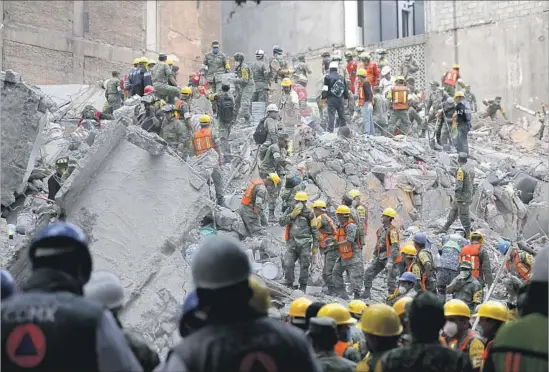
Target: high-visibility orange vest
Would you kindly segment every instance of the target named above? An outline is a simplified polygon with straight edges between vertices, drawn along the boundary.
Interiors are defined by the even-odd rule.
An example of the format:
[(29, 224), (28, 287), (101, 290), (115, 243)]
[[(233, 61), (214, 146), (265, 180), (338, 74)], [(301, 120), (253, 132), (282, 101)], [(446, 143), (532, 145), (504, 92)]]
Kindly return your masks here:
[[(335, 236), (336, 242), (344, 244), (338, 244), (338, 248), (341, 255), (342, 259), (347, 259), (352, 258), (353, 254), (353, 248), (351, 242), (347, 241), (347, 239), (345, 231), (345, 227), (351, 223), (356, 223), (350, 217), (347, 222), (341, 225), (339, 229), (335, 231)], [(360, 239), (357, 239), (357, 244), (360, 248)]]
[(478, 279), (480, 275), (480, 248), (483, 246), (480, 244), (471, 244), (463, 247), (463, 248), (459, 256), (459, 262), (467, 261), (471, 262), (473, 268), (472, 272), (472, 276)]
[(359, 108), (363, 106), (365, 102), (365, 98), (364, 89), (363, 90), (364, 83), (363, 81), (359, 81), (358, 86)]
[[(245, 191), (241, 201), (241, 204), (247, 206), (251, 205), (253, 202), (253, 193), (257, 185), (264, 184), (264, 181), (261, 179), (255, 179), (250, 182)], [(256, 212), (257, 214), (256, 209), (254, 204), (254, 212)]]
[(372, 89), (376, 86), (379, 85), (380, 79), (380, 72), (377, 63), (371, 61), (365, 68), (366, 72), (366, 77), (369, 82), (370, 82)]
[(459, 75), (459, 71), (455, 69), (451, 69), (453, 70), (448, 71), (446, 75), (444, 80), (444, 84), (454, 86), (456, 85)]
[(325, 248), (327, 247), (326, 240), (332, 236), (334, 235), (337, 230), (331, 218), (325, 213), (324, 213), (320, 215), (320, 218), (324, 217), (327, 221), (330, 227), (331, 227), (332, 232), (331, 234), (326, 232), (321, 229), (319, 224), (319, 234), (320, 246), (321, 248)]
[(195, 132), (193, 140), (193, 144), (195, 151), (195, 155), (197, 156), (209, 150), (210, 149), (214, 148), (214, 144), (212, 134), (212, 128), (202, 128), (196, 132)]
[(392, 90), (393, 111), (394, 110), (407, 110), (409, 106), (408, 101), (408, 93), (409, 91), (407, 87), (402, 85), (395, 85)]
[(450, 344), (451, 348), (455, 349), (456, 345), (460, 351), (464, 351), (466, 350), (470, 340), (474, 337), (479, 335), (476, 331), (470, 330), (467, 336), (460, 345), (457, 345), (457, 341), (459, 340), (453, 340)]
[(335, 351), (337, 355), (343, 358), (343, 356), (348, 347), (351, 346), (351, 343), (349, 342), (338, 341), (334, 348)]
[[(391, 230), (396, 229), (394, 226), (391, 226), (387, 232), (386, 235), (386, 255), (388, 258), (391, 254), (391, 249), (390, 234)], [(376, 248), (379, 254), (381, 253), (381, 249), (380, 245), (376, 242)], [(381, 227), (377, 230), (376, 235), (377, 238), (383, 229), (382, 227)], [(401, 262), (402, 258), (400, 255), (400, 260), (397, 262), (395, 259), (395, 263), (397, 263)], [(398, 261), (398, 256), (397, 259)]]
[(527, 281), (530, 280), (531, 274), (531, 266), (529, 265), (525, 262), (520, 259), (520, 256), (518, 252), (514, 252), (510, 258), (511, 259), (506, 262), (506, 266), (509, 271), (511, 268), (511, 261), (512, 261), (517, 271), (523, 279)]

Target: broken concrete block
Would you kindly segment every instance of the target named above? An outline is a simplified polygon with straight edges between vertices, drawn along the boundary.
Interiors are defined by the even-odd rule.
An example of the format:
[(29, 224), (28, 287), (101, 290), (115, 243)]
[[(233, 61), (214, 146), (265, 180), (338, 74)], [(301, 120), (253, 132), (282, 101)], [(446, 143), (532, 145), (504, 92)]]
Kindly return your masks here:
[(519, 172), (521, 173), (516, 174), (512, 181), (515, 188), (520, 191), (520, 197), (523, 203), (527, 204), (533, 199), (534, 191), (538, 182), (538, 180), (523, 172)]
[(316, 183), (321, 190), (325, 192), (328, 198), (333, 201), (339, 201), (347, 188), (347, 184), (345, 180), (332, 171), (324, 171), (319, 173), (315, 178)]
[(126, 139), (131, 143), (139, 147), (148, 152), (153, 156), (157, 156), (163, 153), (166, 149), (167, 144), (166, 141), (154, 133), (147, 132), (138, 126), (132, 125), (127, 128), (127, 132)]
[(334, 171), (339, 174), (343, 173), (344, 169), (344, 165), (342, 160), (338, 159), (334, 159), (336, 160), (330, 160), (325, 163), (328, 168)]
[(216, 225), (218, 229), (230, 231), (238, 231), (238, 224), (242, 222), (240, 216), (236, 213), (227, 208), (220, 207), (216, 209), (215, 214)]
[(346, 163), (344, 167), (344, 170), (345, 174), (350, 176), (355, 175), (359, 172), (358, 171), (357, 166), (352, 163)]
[(41, 134), (47, 120), (46, 115), (37, 109), (42, 96), (36, 88), (32, 88), (21, 81), (18, 74), (9, 71), (0, 75), (0, 109), (1, 135), (1, 204), (6, 206), (12, 204), (15, 200), (15, 195), (22, 193), (34, 166), (34, 160), (38, 153), (41, 143)]
[(121, 121), (125, 126), (129, 126), (136, 123), (136, 120), (135, 111), (137, 108), (137, 106), (133, 106), (125, 105), (120, 108), (114, 111), (113, 115), (116, 121)]

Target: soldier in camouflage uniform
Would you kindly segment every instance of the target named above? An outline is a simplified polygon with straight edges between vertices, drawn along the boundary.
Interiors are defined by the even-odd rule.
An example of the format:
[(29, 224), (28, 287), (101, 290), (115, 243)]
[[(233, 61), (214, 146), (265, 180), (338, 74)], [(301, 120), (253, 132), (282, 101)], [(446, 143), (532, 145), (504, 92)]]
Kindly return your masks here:
[(446, 292), (446, 288), (458, 274), (459, 262), (459, 256), (461, 249), (460, 245), (455, 240), (448, 240), (439, 251), (440, 253), (440, 265), (437, 269), (437, 291), (441, 298), (445, 299)]
[(415, 234), (413, 239), (414, 245), (418, 253), (417, 256), (417, 263), (420, 269), (422, 276), (423, 277), (419, 278), (421, 285), (421, 291), (430, 291), (436, 294), (436, 286), (435, 267), (433, 257), (431, 251), (427, 246), (428, 244), (430, 248), (430, 243), (425, 234), (421, 232)]
[(301, 75), (307, 78), (309, 74), (313, 74), (311, 70), (306, 62), (305, 55), (299, 55), (298, 58), (298, 63), (296, 67), (295, 66), (293, 75)]
[(373, 252), (373, 259), (367, 267), (364, 274), (364, 282), (365, 288), (362, 297), (366, 299), (370, 299), (370, 292), (374, 278), (385, 268), (387, 269), (387, 290), (389, 295), (393, 293), (396, 288), (396, 278), (398, 274), (398, 268), (393, 264), (399, 254), (399, 236), (397, 228), (391, 224), (396, 215), (396, 211), (392, 208), (388, 208), (383, 211), (382, 218), (382, 226), (376, 231), (376, 246)]
[(267, 222), (265, 216), (265, 205), (267, 201), (267, 187), (276, 187), (280, 179), (277, 175), (271, 174), (259, 180), (254, 180), (249, 184), (244, 193), (239, 210), (239, 213), (249, 234), (252, 236), (257, 234), (263, 230), (262, 226), (266, 226)]
[(161, 99), (165, 100), (169, 104), (174, 104), (176, 98), (179, 98), (180, 92), (177, 86), (177, 82), (175, 79), (175, 74), (166, 62), (167, 58), (166, 54), (161, 53), (158, 58), (160, 62), (154, 66), (151, 71), (151, 75), (156, 96)]
[(113, 112), (122, 106), (122, 102), (121, 98), (120, 79), (120, 73), (116, 71), (112, 71), (112, 78), (108, 80), (105, 85), (105, 97), (109, 106)]
[(446, 232), (456, 219), (459, 216), (461, 223), (466, 235), (469, 236), (471, 229), (471, 225), (469, 213), (469, 207), (472, 201), (474, 178), (474, 172), (467, 164), (467, 153), (459, 153), (458, 158), (458, 167), (456, 175), (455, 196), (448, 218), (442, 229), (443, 232)]
[(269, 79), (269, 67), (265, 61), (264, 56), (264, 50), (257, 50), (255, 55), (256, 59), (250, 66), (253, 76), (255, 85), (255, 89), (252, 98), (252, 102), (266, 102), (267, 98)]
[(313, 210), (316, 217), (316, 226), (319, 231), (319, 244), (321, 253), (324, 257), (324, 265), (322, 275), (327, 294), (332, 295), (336, 293), (333, 278), (333, 269), (339, 257), (339, 253), (335, 239), (336, 226), (331, 218), (326, 214), (326, 203), (318, 199), (313, 205)]
[(360, 234), (357, 222), (352, 219), (351, 214), (351, 209), (345, 205), (340, 205), (336, 211), (339, 222), (339, 227), (335, 234), (337, 245), (340, 255), (333, 269), (333, 280), (336, 292), (344, 299), (349, 299), (343, 278), (343, 274), (346, 270), (350, 278), (350, 287), (355, 299), (359, 298), (362, 285), (363, 271), (362, 245), (360, 241)]
[(503, 107), (501, 104), (502, 97), (497, 96), (494, 100), (483, 100), (482, 102), (486, 107), (487, 105), (486, 110), (480, 117), (485, 118), (489, 117), (493, 120), (497, 119), (496, 118), (497, 112), (500, 111), (504, 119), (507, 120), (507, 116), (504, 111)]
[(315, 355), (322, 367), (322, 371), (329, 372), (354, 372), (357, 364), (350, 360), (338, 356), (334, 350), (334, 348), (338, 341), (338, 338), (336, 328), (336, 323), (334, 319), (327, 317), (315, 317), (310, 320), (309, 330), (308, 334), (311, 340)]
[(482, 287), (478, 280), (472, 276), (472, 264), (468, 261), (462, 261), (459, 266), (460, 274), (454, 278), (450, 284), (446, 289), (446, 294), (453, 294), (453, 298), (461, 300), (467, 304), (472, 313), (475, 309), (476, 305), (482, 303), (483, 295)]
[[(259, 166), (259, 175), (263, 178), (271, 173), (275, 173), (282, 177), (286, 176), (287, 170), (287, 160), (288, 134), (281, 134), (278, 138), (278, 142), (269, 146)], [(275, 187), (273, 188), (267, 188), (269, 195), (269, 219), (273, 222), (275, 219), (274, 212), (276, 205), (276, 201), (281, 188)]]
[(304, 192), (298, 192), (295, 197), (296, 204), (293, 209), (283, 216), (279, 222), (281, 226), (285, 227), (285, 232), (286, 250), (284, 258), (285, 285), (294, 289), (294, 280), (295, 262), (299, 261), (300, 264), (299, 289), (305, 293), (309, 276), (309, 270), (311, 259), (312, 249), (318, 250), (319, 239), (318, 238), (318, 230), (312, 223), (315, 217), (313, 211), (307, 207), (307, 194)]
[(465, 98), (469, 101), (471, 108), (472, 112), (477, 112), (478, 108), (478, 106), (475, 94), (471, 92), (471, 88), (470, 85), (466, 84), (464, 85), (465, 91), (464, 90)]
[(251, 114), (251, 103), (252, 97), (255, 91), (255, 85), (252, 71), (248, 65), (244, 61), (244, 55), (240, 52), (234, 53), (235, 69), (237, 76), (233, 83), (238, 87), (238, 94), (235, 101), (235, 111), (237, 112), (236, 121), (237, 124), (250, 124)]
[(164, 120), (160, 132), (160, 137), (164, 139), (172, 149), (176, 151), (183, 159), (186, 159), (189, 153), (190, 135), (185, 125), (175, 117), (176, 108), (172, 105), (167, 105), (162, 108), (164, 115)]
[(299, 175), (291, 174), (291, 173), (286, 175), (286, 179), (284, 187), (280, 194), (281, 199), (282, 203), (282, 210), (284, 214), (294, 207), (294, 198), (297, 192), (302, 191), (306, 191), (307, 186)]
[(273, 45), (273, 55), (269, 62), (270, 77), (269, 81), (270, 89), (270, 98), (269, 102), (277, 104), (280, 102), (280, 98), (282, 91), (281, 81), (288, 76), (289, 72), (286, 62), (283, 57), (283, 49), (278, 45)]
[(426, 128), (423, 121), (418, 113), (419, 107), (419, 98), (415, 95), (410, 95), (409, 99), (409, 103), (408, 114), (410, 121), (411, 125), (410, 129), (413, 128), (415, 122), (419, 131), (418, 135), (425, 134)]
[(203, 65), (207, 68), (206, 73), (206, 79), (208, 82), (210, 88), (215, 92), (221, 92), (222, 76), (223, 74), (229, 72), (230, 67), (226, 55), (220, 51), (219, 47), (219, 43), (216, 39), (212, 43), (212, 51), (206, 54), (203, 63)]

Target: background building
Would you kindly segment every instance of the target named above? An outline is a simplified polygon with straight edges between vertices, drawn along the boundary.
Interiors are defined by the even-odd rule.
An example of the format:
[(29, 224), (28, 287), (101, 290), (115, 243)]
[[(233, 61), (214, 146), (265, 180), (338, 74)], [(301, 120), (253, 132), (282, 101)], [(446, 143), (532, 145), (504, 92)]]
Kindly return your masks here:
[(0, 1), (0, 11), (3, 26), (0, 31), (1, 70), (12, 69), (20, 73), (26, 81), (36, 84), (46, 84), (89, 83), (109, 77), (112, 70), (127, 71), (135, 57), (144, 55), (156, 58), (158, 52), (162, 51), (177, 56), (181, 70), (180, 76), (185, 77), (187, 73), (200, 67), (205, 52), (210, 49), (211, 40), (221, 37), (220, 1), (140, 1)]

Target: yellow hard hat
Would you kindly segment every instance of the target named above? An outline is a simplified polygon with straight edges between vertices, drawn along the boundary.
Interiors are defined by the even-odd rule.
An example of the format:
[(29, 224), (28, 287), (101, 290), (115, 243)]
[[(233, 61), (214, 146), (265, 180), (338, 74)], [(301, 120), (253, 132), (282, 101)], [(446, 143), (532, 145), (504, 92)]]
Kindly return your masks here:
[(395, 210), (392, 208), (386, 208), (381, 215), (386, 216), (393, 218), (395, 218), (397, 214)]
[(364, 332), (376, 336), (381, 336), (386, 337), (397, 336), (401, 334), (403, 330), (399, 317), (393, 308), (384, 304), (373, 304), (365, 310), (362, 316), (358, 327)]
[(405, 81), (405, 78), (402, 76), (396, 76), (395, 78), (395, 82), (398, 81)]
[(294, 200), (301, 201), (307, 201), (308, 199), (307, 193), (302, 191), (298, 192), (297, 192), (294, 198)]
[(199, 119), (199, 122), (202, 123), (210, 123), (211, 121), (211, 117), (208, 115), (201, 115)]
[(169, 59), (167, 59), (166, 63), (171, 66), (174, 64), (173, 60)]
[(261, 280), (257, 278), (252, 276), (249, 280), (249, 285), (253, 292), (252, 300), (251, 298), (250, 302), (250, 306), (260, 313), (267, 313), (271, 305), (271, 298), (269, 290)]
[(281, 83), (281, 86), (286, 87), (290, 87), (292, 84), (291, 80), (288, 78), (284, 78)]
[(349, 215), (351, 213), (351, 209), (348, 206), (344, 205), (339, 205), (336, 210), (336, 214)]
[(400, 250), (401, 253), (404, 254), (413, 256), (417, 256), (417, 250), (414, 246), (410, 244), (405, 244)]
[(134, 66), (135, 65), (140, 63), (140, 58), (135, 58), (133, 62)]
[(355, 189), (348, 191), (348, 195), (352, 198), (354, 198), (361, 195), (360, 191), (356, 189)]
[(316, 200), (313, 204), (313, 208), (326, 208), (327, 206), (325, 202), (321, 200)]
[(279, 183), (281, 179), (280, 178), (276, 173), (270, 173), (269, 175), (269, 179), (273, 182), (275, 186)]
[(392, 307), (396, 313), (399, 317), (403, 315), (406, 311), (406, 305), (414, 300), (412, 299), (414, 298), (406, 296), (408, 297), (403, 297), (394, 303)]
[(147, 64), (149, 61), (147, 57), (141, 57), (139, 60), (140, 64), (141, 63)]
[(182, 88), (181, 87), (180, 93), (185, 94), (192, 94), (192, 91), (190, 87), (186, 86)]
[(300, 317), (305, 318), (306, 314), (307, 307), (313, 302), (305, 297), (301, 297), (296, 299), (290, 304), (290, 308), (288, 314), (288, 315), (292, 317)]
[(364, 311), (368, 306), (366, 303), (360, 300), (353, 300), (349, 303), (348, 307), (348, 311), (353, 314), (360, 315), (362, 315)]
[(361, 68), (360, 67), (357, 71), (357, 76), (367, 77), (367, 73), (365, 69)]
[(444, 308), (444, 314), (446, 317), (457, 316), (461, 316), (469, 318), (471, 317), (471, 313), (469, 308), (466, 303), (461, 300), (453, 299), (445, 303)]
[(473, 238), (479, 239), (480, 240), (480, 244), (484, 244), (484, 235), (479, 231), (473, 231), (475, 232), (471, 232), (469, 236), (469, 240), (473, 241)]
[(461, 91), (459, 91), (454, 94), (454, 98), (459, 97), (464, 97), (464, 93)]
[(501, 302), (491, 300), (484, 303), (479, 307), (478, 312), (475, 316), (480, 317), (488, 318), (498, 320), (502, 322), (506, 322), (509, 318), (508, 308)]
[(460, 69), (460, 65), (458, 64), (453, 64), (452, 67), (452, 69)]
[(317, 317), (327, 317), (331, 318), (335, 320), (337, 325), (349, 325), (356, 324), (357, 320), (351, 317), (349, 310), (342, 305), (338, 303), (328, 304), (323, 306), (318, 312)]
[(153, 65), (157, 64), (155, 63), (157, 62), (153, 60), (149, 60), (146, 65), (148, 66)]

